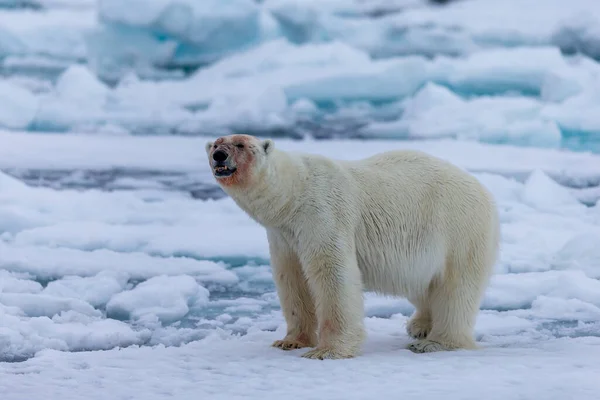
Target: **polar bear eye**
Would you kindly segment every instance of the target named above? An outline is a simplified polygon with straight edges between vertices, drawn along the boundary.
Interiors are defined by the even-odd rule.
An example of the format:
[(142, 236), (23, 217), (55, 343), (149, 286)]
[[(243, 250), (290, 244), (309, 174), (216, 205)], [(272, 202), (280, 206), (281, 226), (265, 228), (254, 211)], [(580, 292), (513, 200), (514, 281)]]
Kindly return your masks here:
[(243, 149), (244, 148), (244, 144), (236, 144), (235, 146), (240, 149)]

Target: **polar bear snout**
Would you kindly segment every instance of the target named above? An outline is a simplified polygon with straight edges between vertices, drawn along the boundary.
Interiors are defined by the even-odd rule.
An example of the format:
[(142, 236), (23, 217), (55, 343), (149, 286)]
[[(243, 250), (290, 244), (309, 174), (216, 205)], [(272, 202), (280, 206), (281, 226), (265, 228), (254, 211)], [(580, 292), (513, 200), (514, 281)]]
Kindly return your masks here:
[(211, 163), (214, 175), (217, 177), (228, 177), (234, 174), (237, 169), (234, 162), (230, 156), (224, 149), (218, 149), (213, 152), (211, 156), (212, 160)]
[(212, 156), (213, 160), (217, 162), (218, 163), (222, 163), (228, 158), (228, 154), (224, 151), (222, 150), (218, 150), (214, 152)]

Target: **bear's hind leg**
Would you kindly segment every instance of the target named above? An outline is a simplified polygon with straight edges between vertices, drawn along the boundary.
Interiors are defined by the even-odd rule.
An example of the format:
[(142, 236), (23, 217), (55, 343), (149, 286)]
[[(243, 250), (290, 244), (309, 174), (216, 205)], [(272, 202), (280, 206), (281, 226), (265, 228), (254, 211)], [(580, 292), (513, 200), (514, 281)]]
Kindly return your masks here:
[(313, 359), (334, 359), (351, 358), (356, 356), (365, 337), (364, 321), (363, 294), (361, 275), (355, 257), (355, 253), (352, 248), (332, 250), (339, 246), (335, 246), (323, 251), (318, 251), (304, 266), (311, 290), (315, 298), (319, 328), (319, 339), (317, 348), (302, 355), (302, 357)]
[(316, 332), (317, 324), (314, 303), (298, 258), (283, 238), (274, 232), (267, 232), (270, 249), (272, 273), (287, 326), (287, 335), (281, 340), (275, 341), (271, 346), (286, 350), (308, 347), (314, 347), (317, 343), (317, 336)]
[(467, 257), (464, 261), (471, 261), (462, 264), (454, 263), (448, 266), (442, 279), (436, 279), (430, 290), (429, 302), (431, 309), (432, 326), (431, 330), (425, 339), (418, 340), (408, 346), (410, 350), (417, 353), (423, 353), (450, 350), (465, 349), (477, 349), (474, 339), (474, 328), (482, 297), (489, 278), (491, 267), (487, 265), (485, 259), (478, 260), (473, 257)]

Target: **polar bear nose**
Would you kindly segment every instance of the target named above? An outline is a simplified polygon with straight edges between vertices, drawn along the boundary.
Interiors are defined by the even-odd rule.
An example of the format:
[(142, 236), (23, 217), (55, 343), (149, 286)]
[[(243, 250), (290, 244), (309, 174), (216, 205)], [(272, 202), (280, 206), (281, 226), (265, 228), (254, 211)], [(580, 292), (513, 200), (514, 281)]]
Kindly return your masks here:
[(226, 160), (228, 156), (225, 152), (221, 150), (218, 150), (214, 152), (212, 156), (213, 160), (217, 162), (222, 162)]

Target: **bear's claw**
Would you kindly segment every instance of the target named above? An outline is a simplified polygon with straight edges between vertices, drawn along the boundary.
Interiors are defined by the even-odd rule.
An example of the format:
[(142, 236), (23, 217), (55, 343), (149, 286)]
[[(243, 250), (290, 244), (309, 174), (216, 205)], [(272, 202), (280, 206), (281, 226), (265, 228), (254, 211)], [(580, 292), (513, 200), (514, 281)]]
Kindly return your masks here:
[(279, 349), (285, 350), (289, 350), (298, 349), (306, 347), (311, 347), (310, 345), (296, 340), (290, 340), (285, 339), (281, 340), (277, 340), (273, 342), (272, 347), (281, 348)]
[(408, 322), (407, 327), (407, 332), (412, 338), (419, 339), (425, 339), (428, 335), (431, 330), (431, 320), (417, 319), (413, 318)]
[(449, 350), (444, 345), (438, 342), (430, 340), (424, 339), (426, 340), (418, 340), (408, 345), (408, 349), (415, 353), (428, 353)]

